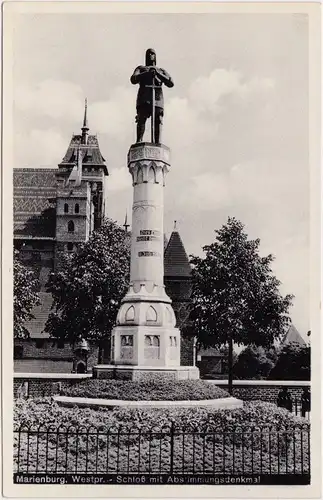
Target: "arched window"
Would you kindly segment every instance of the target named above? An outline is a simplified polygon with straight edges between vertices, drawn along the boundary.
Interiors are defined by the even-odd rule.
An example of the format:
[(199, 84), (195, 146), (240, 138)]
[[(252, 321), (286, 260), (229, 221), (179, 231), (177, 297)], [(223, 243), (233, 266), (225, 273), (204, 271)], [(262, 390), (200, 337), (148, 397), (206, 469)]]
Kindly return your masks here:
[(86, 373), (86, 365), (83, 361), (79, 361), (79, 363), (77, 365), (76, 373)]
[(143, 181), (143, 171), (141, 167), (138, 168), (137, 177), (137, 183), (142, 183)]
[(134, 321), (135, 315), (135, 310), (133, 306), (131, 306), (126, 312), (126, 313), (125, 317), (126, 321)]
[(68, 224), (68, 232), (70, 232), (70, 233), (75, 231), (75, 226), (73, 221), (69, 221)]
[(146, 321), (151, 323), (152, 322), (157, 322), (157, 313), (154, 307), (150, 306), (147, 311), (146, 316)]
[(75, 213), (78, 214), (79, 212), (79, 205), (77, 202), (75, 205)]
[(145, 360), (161, 359), (160, 358), (160, 337), (156, 335), (145, 335), (144, 340), (144, 356)]
[(154, 182), (154, 183), (156, 182), (156, 178), (155, 169), (152, 167), (149, 168), (148, 178), (148, 182)]
[(64, 206), (64, 213), (68, 213), (69, 209), (68, 203), (65, 203)]
[(69, 252), (73, 251), (73, 244), (72, 242), (68, 242), (67, 245), (67, 249)]

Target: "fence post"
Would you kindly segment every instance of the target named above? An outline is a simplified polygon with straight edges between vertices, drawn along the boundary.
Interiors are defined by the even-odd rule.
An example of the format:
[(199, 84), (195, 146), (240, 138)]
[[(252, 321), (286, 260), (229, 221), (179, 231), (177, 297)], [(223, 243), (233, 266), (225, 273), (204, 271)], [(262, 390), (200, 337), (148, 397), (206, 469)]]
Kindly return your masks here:
[(174, 424), (172, 421), (170, 429), (170, 474), (173, 474), (174, 460)]

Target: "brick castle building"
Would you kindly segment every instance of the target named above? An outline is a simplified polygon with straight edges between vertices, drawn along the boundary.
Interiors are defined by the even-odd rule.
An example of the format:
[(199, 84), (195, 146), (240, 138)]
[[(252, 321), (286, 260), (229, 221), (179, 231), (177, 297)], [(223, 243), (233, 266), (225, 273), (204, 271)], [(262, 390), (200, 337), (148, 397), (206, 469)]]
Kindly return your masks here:
[[(81, 134), (73, 135), (65, 155), (57, 168), (16, 168), (13, 175), (14, 191), (14, 248), (18, 250), (22, 261), (35, 270), (39, 283), (40, 305), (34, 308), (33, 314), (36, 317), (25, 325), (30, 333), (30, 338), (25, 340), (16, 339), (14, 345), (14, 369), (18, 372), (71, 372), (73, 364), (73, 349), (68, 343), (54, 341), (44, 330), (52, 303), (52, 297), (46, 290), (46, 284), (49, 276), (59, 265), (59, 252), (74, 252), (80, 243), (88, 240), (93, 230), (99, 227), (105, 214), (105, 201), (108, 184), (108, 169), (100, 149), (97, 136), (89, 133), (87, 114), (87, 104), (85, 103), (84, 119)], [(165, 249), (165, 279), (166, 291), (172, 299), (179, 328), (183, 328), (188, 315), (187, 310), (191, 289), (190, 265), (182, 242), (178, 232), (174, 230)], [(182, 340), (181, 364), (193, 364), (193, 340)], [(98, 363), (99, 344), (94, 343), (90, 345), (88, 368)], [(110, 361), (110, 345), (103, 345), (103, 360), (106, 364)]]

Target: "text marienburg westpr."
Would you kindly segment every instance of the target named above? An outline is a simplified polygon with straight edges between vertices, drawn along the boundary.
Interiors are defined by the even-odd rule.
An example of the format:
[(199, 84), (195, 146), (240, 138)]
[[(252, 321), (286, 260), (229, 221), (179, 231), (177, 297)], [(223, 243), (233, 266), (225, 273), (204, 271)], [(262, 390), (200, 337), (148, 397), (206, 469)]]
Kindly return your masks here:
[(115, 485), (250, 485), (276, 485), (301, 485), (310, 484), (310, 475), (294, 475), (290, 474), (274, 475), (224, 475), (190, 474), (103, 474), (65, 474), (55, 473), (51, 474), (41, 473), (16, 473), (12, 476), (14, 484), (28, 485), (46, 484), (53, 485), (104, 485), (108, 484)]

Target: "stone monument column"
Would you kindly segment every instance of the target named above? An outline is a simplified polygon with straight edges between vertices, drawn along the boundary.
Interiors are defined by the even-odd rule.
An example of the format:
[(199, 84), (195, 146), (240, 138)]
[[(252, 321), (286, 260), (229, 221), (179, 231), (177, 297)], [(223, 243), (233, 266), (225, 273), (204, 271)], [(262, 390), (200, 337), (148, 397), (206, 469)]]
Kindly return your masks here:
[(117, 317), (117, 325), (112, 334), (112, 343), (114, 351), (114, 361), (115, 365), (126, 364), (147, 366), (172, 367), (180, 365), (180, 332), (175, 326), (176, 321), (170, 298), (166, 294), (163, 280), (164, 270), (163, 194), (165, 182), (165, 178), (170, 166), (170, 151), (166, 146), (147, 143), (139, 143), (131, 146), (128, 156), (128, 167), (132, 178), (133, 188), (130, 283), (128, 292), (124, 298)]
[[(137, 142), (131, 146), (128, 155), (128, 168), (132, 178), (133, 194), (130, 281), (128, 291), (121, 304), (111, 339), (111, 365), (99, 365), (93, 368), (93, 376), (99, 378), (125, 378), (135, 380), (150, 379), (154, 376), (173, 379), (199, 378), (199, 372), (196, 367), (180, 366), (180, 330), (175, 326), (176, 320), (170, 299), (165, 292), (164, 279), (164, 231), (163, 224), (165, 179), (170, 167), (170, 149), (160, 142), (162, 121), (164, 108), (162, 84), (170, 88), (174, 85), (170, 75), (163, 69), (156, 66), (156, 52), (152, 49), (147, 49), (145, 66), (137, 66), (130, 80), (134, 84), (139, 84), (136, 107), (137, 111)], [(151, 118), (151, 142), (142, 142), (147, 118)]]

